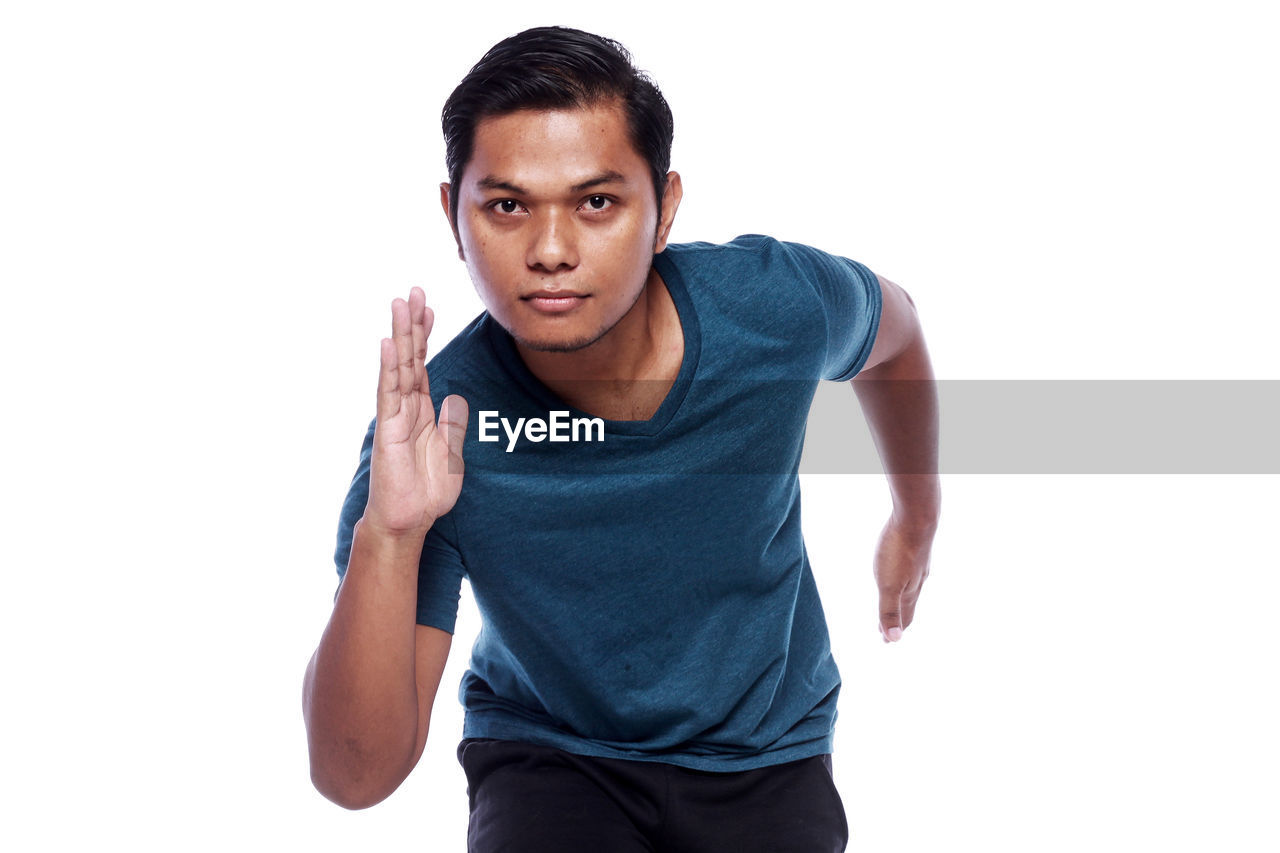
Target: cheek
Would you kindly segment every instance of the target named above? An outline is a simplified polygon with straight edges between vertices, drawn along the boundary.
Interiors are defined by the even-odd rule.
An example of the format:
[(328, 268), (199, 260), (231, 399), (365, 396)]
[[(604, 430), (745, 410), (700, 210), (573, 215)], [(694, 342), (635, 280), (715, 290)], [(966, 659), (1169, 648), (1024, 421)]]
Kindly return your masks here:
[(624, 221), (620, 221), (614, 228), (603, 229), (593, 235), (598, 253), (602, 256), (610, 258), (613, 263), (631, 266), (643, 266), (647, 270), (652, 258), (654, 245), (654, 237), (651, 218), (645, 216), (643, 211), (639, 211), (634, 215), (628, 216)]
[(486, 248), (488, 242), (483, 230), (477, 227), (477, 223), (469, 221), (460, 223), (459, 232), (459, 240), (465, 252), (471, 255), (478, 254)]
[(492, 259), (488, 254), (483, 242), (469, 241), (464, 241), (464, 251), (466, 267), (473, 284), (479, 295), (487, 301), (487, 296), (493, 293), (494, 289), (495, 274)]
[(493, 283), (500, 280), (500, 273), (509, 266), (510, 259), (505, 256), (510, 254), (510, 246), (486, 233), (482, 229), (468, 228), (460, 232), (460, 239), (465, 257), (466, 265), (474, 283), (480, 290), (493, 290)]

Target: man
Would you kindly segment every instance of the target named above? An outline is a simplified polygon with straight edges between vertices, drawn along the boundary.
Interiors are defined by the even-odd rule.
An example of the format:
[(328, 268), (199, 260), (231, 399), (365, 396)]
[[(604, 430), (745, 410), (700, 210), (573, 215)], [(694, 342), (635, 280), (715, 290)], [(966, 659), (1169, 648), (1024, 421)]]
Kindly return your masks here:
[(459, 758), (468, 776), (471, 850), (843, 850), (848, 829), (831, 777), (829, 757), (839, 679), (800, 532), (797, 469), (808, 407), (818, 378), (852, 379), (888, 473), (895, 506), (875, 556), (884, 639), (895, 642), (912, 620), (939, 511), (933, 377), (913, 305), (901, 289), (854, 262), (754, 235), (723, 246), (666, 243), (682, 194), (680, 176), (668, 170), (673, 123), (664, 99), (617, 43), (575, 30), (540, 27), (499, 43), (468, 73), (443, 110), (449, 175), (440, 200), (486, 312), (424, 366), (432, 318), (421, 289), (392, 304), (393, 336), (382, 342), (377, 411), (342, 516), (337, 561), (342, 578), (331, 619), (305, 675), (304, 703), (314, 783), (327, 797), (351, 809), (377, 804), (404, 780), (424, 750), (430, 713), (449, 651), (461, 580), (468, 577), (484, 622), (460, 691), (467, 715)]

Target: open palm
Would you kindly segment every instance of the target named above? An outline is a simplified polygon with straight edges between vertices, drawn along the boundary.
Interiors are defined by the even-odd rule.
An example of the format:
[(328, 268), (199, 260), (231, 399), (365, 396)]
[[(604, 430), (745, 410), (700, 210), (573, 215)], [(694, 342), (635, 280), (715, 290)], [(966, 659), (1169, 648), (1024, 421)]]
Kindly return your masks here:
[(392, 337), (381, 340), (377, 414), (371, 465), (369, 498), (364, 521), (390, 532), (425, 532), (435, 520), (451, 509), (460, 493), (463, 474), (462, 449), (468, 416), (467, 402), (455, 394), (443, 400), (438, 421), (433, 407), (425, 364), (427, 341), (435, 316), (425, 304), (425, 293), (415, 286), (407, 302), (399, 298), (392, 302)]

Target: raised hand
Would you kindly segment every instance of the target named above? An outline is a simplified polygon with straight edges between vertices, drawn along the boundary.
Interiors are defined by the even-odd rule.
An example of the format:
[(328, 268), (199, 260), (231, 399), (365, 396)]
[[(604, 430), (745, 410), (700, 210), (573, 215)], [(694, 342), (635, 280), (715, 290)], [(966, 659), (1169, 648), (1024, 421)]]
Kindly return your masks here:
[(461, 396), (451, 395), (443, 401), (438, 422), (435, 416), (425, 364), (428, 337), (435, 317), (426, 305), (424, 291), (413, 287), (408, 302), (398, 298), (392, 302), (392, 337), (381, 340), (376, 426), (372, 451), (369, 498), (362, 523), (389, 534), (425, 534), (435, 520), (451, 509), (460, 493), (463, 474), (462, 450), (468, 417), (468, 406)]

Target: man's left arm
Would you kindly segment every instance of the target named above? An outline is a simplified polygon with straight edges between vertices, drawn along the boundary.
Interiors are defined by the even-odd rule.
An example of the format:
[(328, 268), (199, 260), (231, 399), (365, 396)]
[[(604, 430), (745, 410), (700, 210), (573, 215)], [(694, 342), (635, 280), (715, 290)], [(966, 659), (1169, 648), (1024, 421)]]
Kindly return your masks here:
[(878, 275), (882, 298), (882, 311), (873, 349), (861, 371), (852, 381), (887, 476), (892, 497), (893, 511), (880, 536), (873, 565), (880, 596), (880, 629), (885, 642), (899, 641), (903, 630), (911, 624), (921, 587), (928, 574), (930, 552), (940, 510), (940, 486), (938, 472), (938, 399), (932, 368), (914, 303), (901, 287)]

